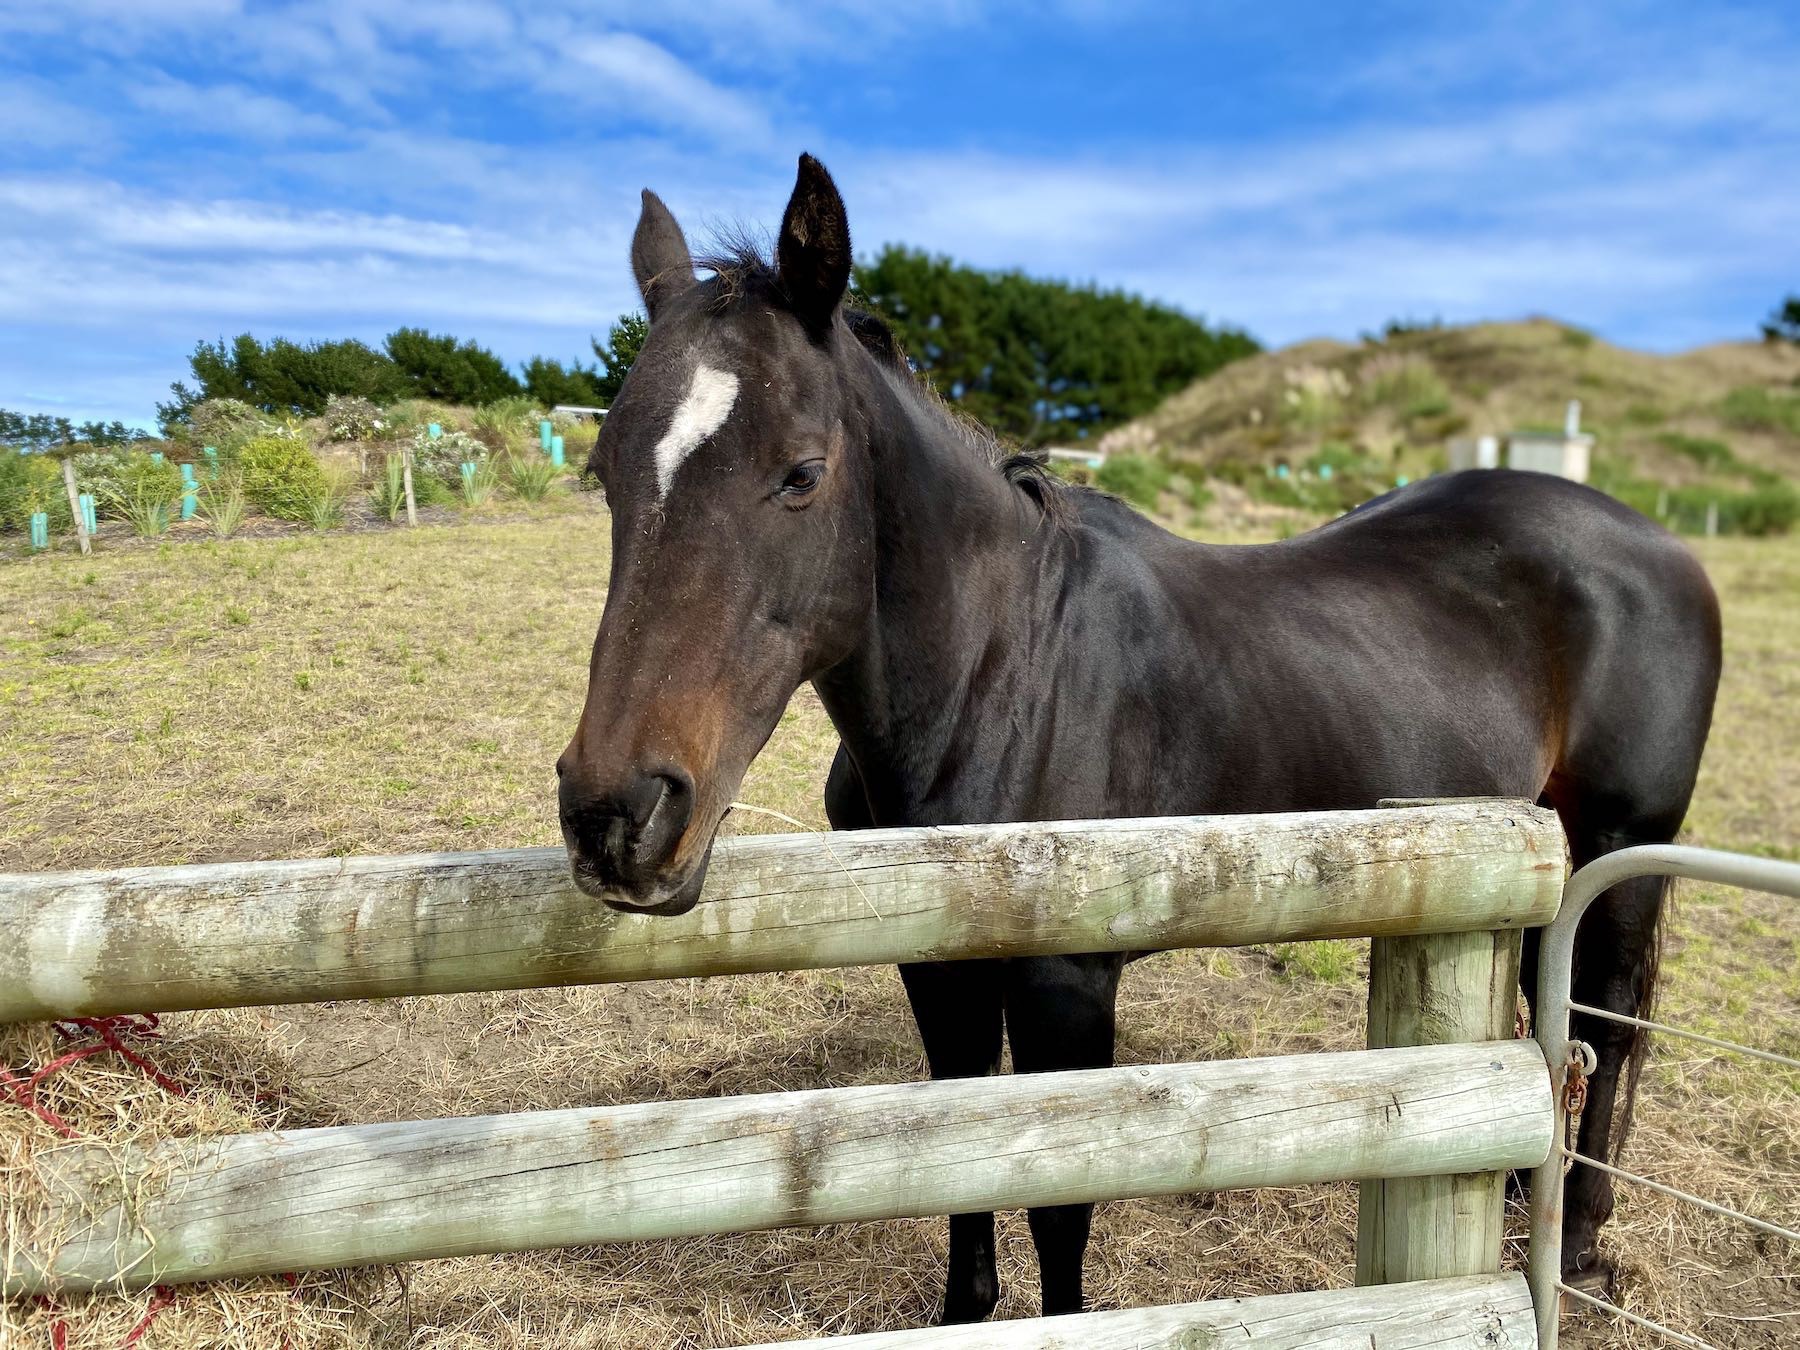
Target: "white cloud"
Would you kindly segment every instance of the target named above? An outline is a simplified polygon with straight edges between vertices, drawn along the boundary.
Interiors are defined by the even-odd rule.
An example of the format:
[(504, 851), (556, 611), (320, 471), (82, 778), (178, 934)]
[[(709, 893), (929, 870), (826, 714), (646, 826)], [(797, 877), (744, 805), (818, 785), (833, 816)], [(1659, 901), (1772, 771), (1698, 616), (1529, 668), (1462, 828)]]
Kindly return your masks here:
[(770, 120), (754, 98), (711, 82), (660, 45), (631, 33), (617, 32), (573, 38), (562, 49), (562, 54), (583, 68), (574, 83), (598, 105), (621, 111), (625, 120), (643, 119), (662, 125), (683, 128), (721, 142), (765, 142), (771, 135)]
[(135, 105), (167, 122), (257, 140), (275, 141), (336, 135), (345, 130), (340, 122), (321, 114), (303, 111), (285, 100), (237, 85), (197, 86), (157, 72), (148, 72), (127, 84), (124, 92)]
[(65, 152), (71, 149), (91, 149), (111, 141), (110, 129), (105, 120), (87, 108), (63, 98), (45, 81), (26, 76), (9, 76), (0, 80), (0, 126), (15, 143), (40, 149)]

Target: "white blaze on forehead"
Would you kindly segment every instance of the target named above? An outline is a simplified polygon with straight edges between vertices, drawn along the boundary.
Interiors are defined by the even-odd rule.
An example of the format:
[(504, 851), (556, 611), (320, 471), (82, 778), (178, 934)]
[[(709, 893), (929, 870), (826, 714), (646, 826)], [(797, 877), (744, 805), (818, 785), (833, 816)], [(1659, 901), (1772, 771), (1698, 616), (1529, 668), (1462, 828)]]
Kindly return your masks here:
[(676, 410), (668, 428), (655, 447), (654, 454), (660, 495), (666, 496), (677, 471), (688, 455), (721, 426), (734, 405), (739, 385), (736, 375), (700, 363), (696, 365), (687, 394)]

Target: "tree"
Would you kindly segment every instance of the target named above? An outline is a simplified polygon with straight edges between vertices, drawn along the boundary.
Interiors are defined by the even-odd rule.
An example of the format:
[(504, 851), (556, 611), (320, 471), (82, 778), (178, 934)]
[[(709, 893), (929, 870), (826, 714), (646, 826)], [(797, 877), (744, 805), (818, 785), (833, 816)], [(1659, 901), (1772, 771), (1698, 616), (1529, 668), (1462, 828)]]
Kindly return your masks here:
[(1800, 344), (1800, 294), (1788, 296), (1782, 305), (1772, 312), (1761, 330), (1765, 340), (1770, 342), (1783, 341)]
[(25, 450), (40, 451), (65, 442), (74, 438), (74, 428), (68, 419), (47, 414), (24, 414), (0, 408), (0, 446)]
[(129, 427), (117, 420), (111, 422), (89, 421), (74, 425), (69, 419), (45, 414), (22, 414), (0, 407), (0, 446), (39, 451), (68, 442), (85, 442), (97, 445), (125, 444), (151, 438), (146, 431)]
[(610, 328), (604, 346), (598, 337), (591, 338), (591, 345), (599, 364), (594, 374), (600, 406), (610, 406), (648, 336), (648, 319), (642, 312), (621, 314)]
[(470, 340), (459, 341), (450, 335), (434, 335), (421, 328), (402, 328), (388, 335), (385, 345), (387, 355), (397, 369), (410, 395), (458, 404), (479, 405), (523, 393), (523, 388), (494, 353)]
[(1006, 437), (1031, 445), (1087, 436), (1147, 411), (1165, 397), (1232, 360), (1259, 350), (1255, 341), (1237, 329), (1213, 328), (1178, 310), (1122, 292), (1029, 277), (1019, 272), (983, 272), (919, 251), (892, 245), (857, 266), (857, 300), (887, 318), (915, 367), (926, 374), (940, 393)]
[(189, 359), (197, 389), (178, 381), (171, 384), (172, 401), (157, 404), (158, 418), (165, 431), (186, 422), (194, 405), (207, 399), (234, 398), (271, 414), (318, 415), (332, 394), (361, 396), (383, 405), (404, 393), (405, 381), (390, 359), (355, 339), (302, 344), (276, 337), (265, 346), (247, 332), (228, 343), (222, 338), (213, 343), (200, 342)]
[(602, 394), (599, 367), (581, 365), (580, 360), (573, 360), (567, 369), (558, 360), (534, 356), (522, 368), (526, 393), (541, 407), (548, 408), (561, 404), (605, 407), (608, 401)]

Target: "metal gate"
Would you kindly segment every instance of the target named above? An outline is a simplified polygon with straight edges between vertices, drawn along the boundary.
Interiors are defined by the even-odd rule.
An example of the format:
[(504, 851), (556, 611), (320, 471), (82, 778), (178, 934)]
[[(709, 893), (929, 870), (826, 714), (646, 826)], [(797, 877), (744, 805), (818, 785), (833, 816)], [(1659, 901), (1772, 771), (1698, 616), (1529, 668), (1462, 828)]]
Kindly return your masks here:
[(1647, 876), (1679, 877), (1800, 899), (1800, 864), (1673, 844), (1632, 847), (1607, 854), (1577, 871), (1568, 881), (1558, 916), (1544, 932), (1540, 953), (1536, 1035), (1552, 1073), (1558, 1116), (1557, 1143), (1532, 1180), (1529, 1276), (1541, 1350), (1557, 1350), (1561, 1299), (1565, 1296), (1614, 1314), (1694, 1350), (1714, 1350), (1706, 1341), (1631, 1312), (1606, 1299), (1569, 1286), (1561, 1279), (1563, 1189), (1566, 1166), (1596, 1167), (1629, 1184), (1642, 1185), (1689, 1204), (1743, 1222), (1763, 1232), (1800, 1244), (1800, 1233), (1581, 1154), (1568, 1147), (1568, 1088), (1572, 1067), (1588, 1073), (1595, 1067), (1592, 1048), (1568, 1036), (1571, 1012), (1693, 1041), (1737, 1054), (1800, 1069), (1800, 1059), (1733, 1043), (1687, 1030), (1574, 1002), (1571, 996), (1573, 945), (1580, 921), (1595, 899), (1620, 882)]

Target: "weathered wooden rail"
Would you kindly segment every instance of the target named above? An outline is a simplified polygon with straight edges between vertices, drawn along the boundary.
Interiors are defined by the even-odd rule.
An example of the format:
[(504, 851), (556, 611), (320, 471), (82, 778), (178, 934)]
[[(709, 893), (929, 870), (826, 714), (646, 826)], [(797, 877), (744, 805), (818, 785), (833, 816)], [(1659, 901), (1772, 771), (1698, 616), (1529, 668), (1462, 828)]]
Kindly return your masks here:
[(700, 906), (678, 919), (617, 914), (573, 887), (562, 849), (250, 863), (0, 876), (0, 1021), (518, 988), (961, 958), (1233, 945), (1312, 938), (1449, 933), (1545, 924), (1554, 914), (1565, 862), (1555, 816), (1519, 803), (1484, 802), (1388, 810), (958, 827), (721, 839)]
[(1536, 1166), (1552, 1147), (1550, 1081), (1533, 1042), (1472, 1044), (877, 1086), (266, 1133), (173, 1143), (141, 1151), (61, 1149), (49, 1165), (53, 1202), (32, 1220), (56, 1242), (26, 1246), (6, 1276), (8, 1293), (105, 1286), (126, 1270), (133, 1285), (555, 1246), (567, 1246), (1258, 1186)]
[(1417, 1281), (1385, 1286), (1307, 1292), (943, 1328), (934, 1328), (782, 1342), (783, 1350), (1321, 1350), (1527, 1350), (1534, 1343), (1527, 1330), (1533, 1305), (1523, 1277), (1515, 1273)]
[(701, 906), (681, 919), (615, 915), (572, 888), (559, 850), (0, 877), (0, 1020), (950, 959), (1373, 936), (1370, 1050), (1326, 1055), (860, 1088), (168, 1141), (127, 1150), (74, 1145), (42, 1153), (38, 1199), (10, 1222), (0, 1276), (6, 1294), (161, 1283), (368, 1262), (1333, 1179), (1364, 1181), (1358, 1282), (1397, 1287), (1047, 1320), (1032, 1327), (892, 1334), (894, 1346), (1201, 1344), (1220, 1326), (1251, 1347), (1332, 1344), (1333, 1328), (1377, 1347), (1535, 1344), (1536, 1329), (1517, 1277), (1498, 1276), (1503, 1169), (1538, 1165), (1552, 1148), (1550, 1072), (1536, 1043), (1511, 1039), (1520, 931), (1554, 915), (1567, 861), (1555, 816), (1523, 802), (1406, 804), (1378, 811), (889, 831), (722, 841)]

